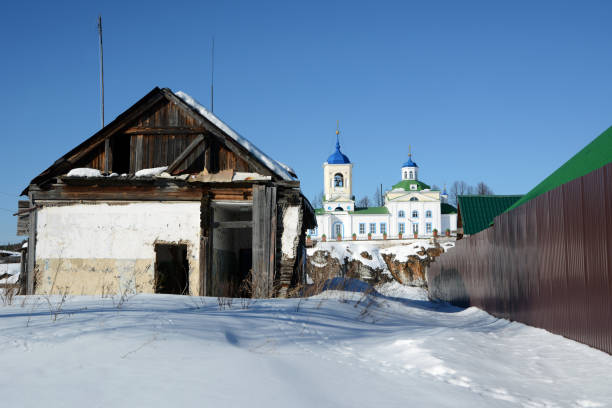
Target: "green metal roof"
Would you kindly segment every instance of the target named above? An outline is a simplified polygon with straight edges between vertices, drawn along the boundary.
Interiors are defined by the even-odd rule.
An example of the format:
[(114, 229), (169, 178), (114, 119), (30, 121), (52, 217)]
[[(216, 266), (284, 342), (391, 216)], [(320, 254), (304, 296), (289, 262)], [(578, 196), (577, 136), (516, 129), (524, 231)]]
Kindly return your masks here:
[(430, 186), (420, 181), (414, 180), (403, 180), (399, 182), (392, 186), (392, 190), (393, 189), (401, 188), (407, 191), (416, 191), (410, 189), (410, 185), (416, 184), (417, 186), (417, 190), (430, 189)]
[(389, 214), (389, 212), (387, 208), (383, 206), (384, 207), (378, 207), (358, 208), (354, 211), (349, 212), (352, 214)]
[(556, 188), (563, 184), (585, 175), (611, 162), (612, 162), (612, 127), (610, 127), (575, 155), (559, 168), (526, 194), (522, 198), (506, 210), (511, 210), (540, 195)]
[(314, 210), (316, 215), (321, 215), (325, 213), (325, 210), (322, 208), (317, 208)]
[(457, 212), (457, 208), (449, 204), (445, 203), (441, 203), (441, 214), (456, 214)]
[(489, 227), (494, 218), (499, 215), (522, 198), (522, 195), (464, 195), (458, 197), (458, 203), (464, 234), (470, 235), (481, 231)]

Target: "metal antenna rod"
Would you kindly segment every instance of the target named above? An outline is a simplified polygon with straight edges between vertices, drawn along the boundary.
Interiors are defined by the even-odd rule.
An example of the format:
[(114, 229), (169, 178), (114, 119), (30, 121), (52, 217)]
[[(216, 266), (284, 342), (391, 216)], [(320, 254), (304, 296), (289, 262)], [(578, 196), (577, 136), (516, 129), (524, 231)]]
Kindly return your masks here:
[(104, 112), (104, 82), (103, 59), (103, 52), (102, 29), (102, 23), (101, 14), (98, 17), (98, 31), (99, 35), (100, 57), (100, 76), (101, 98), (101, 117), (102, 129), (105, 125)]
[(211, 112), (214, 112), (214, 35), (212, 38), (211, 60)]

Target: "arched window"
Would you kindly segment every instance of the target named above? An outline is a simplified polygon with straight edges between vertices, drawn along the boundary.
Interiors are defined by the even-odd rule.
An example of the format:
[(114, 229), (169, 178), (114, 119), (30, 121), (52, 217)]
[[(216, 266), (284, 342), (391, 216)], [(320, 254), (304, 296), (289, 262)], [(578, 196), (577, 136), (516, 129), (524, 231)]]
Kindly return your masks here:
[(427, 218), (431, 218), (432, 217), (432, 213), (431, 210), (427, 210), (425, 215)]
[(342, 207), (338, 206), (339, 207), (336, 207), (334, 211), (344, 211)]
[(404, 218), (405, 216), (405, 212), (402, 210), (401, 209), (398, 213), (398, 217), (400, 218)]
[(404, 179), (408, 178), (407, 177), (407, 173), (408, 172), (404, 171)]
[(344, 186), (342, 174), (338, 173), (334, 175), (334, 186), (337, 187), (342, 187)]
[(409, 175), (410, 173), (410, 179), (411, 179), (415, 178), (413, 176), (413, 171), (410, 171)]
[(414, 218), (418, 218), (418, 214), (419, 215), (417, 210), (413, 210), (412, 213), (412, 217)]
[(411, 196), (410, 201), (418, 201), (418, 198), (416, 197), (412, 197)]

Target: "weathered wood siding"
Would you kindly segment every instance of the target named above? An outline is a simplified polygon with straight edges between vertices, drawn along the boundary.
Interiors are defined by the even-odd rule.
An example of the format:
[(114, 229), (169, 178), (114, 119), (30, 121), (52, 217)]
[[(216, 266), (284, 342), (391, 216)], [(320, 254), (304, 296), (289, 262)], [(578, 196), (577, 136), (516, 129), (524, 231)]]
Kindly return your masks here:
[[(210, 162), (208, 169), (212, 172), (229, 169), (242, 172), (257, 172), (245, 160), (215, 141), (213, 136), (193, 118), (172, 102), (164, 99), (160, 101), (138, 118), (112, 137), (112, 149), (129, 148), (129, 174), (142, 169), (168, 166), (173, 163), (190, 144), (201, 134), (205, 135), (206, 141), (198, 145), (175, 170), (175, 173), (187, 172), (199, 172), (203, 170), (205, 165), (205, 158), (208, 154)], [(106, 157), (104, 144), (100, 144), (79, 161), (78, 166), (93, 168), (105, 171), (105, 163)], [(114, 151), (109, 156), (116, 159), (122, 155)], [(117, 167), (110, 163), (111, 171), (117, 171)], [(118, 139), (129, 139), (124, 143), (117, 143)]]

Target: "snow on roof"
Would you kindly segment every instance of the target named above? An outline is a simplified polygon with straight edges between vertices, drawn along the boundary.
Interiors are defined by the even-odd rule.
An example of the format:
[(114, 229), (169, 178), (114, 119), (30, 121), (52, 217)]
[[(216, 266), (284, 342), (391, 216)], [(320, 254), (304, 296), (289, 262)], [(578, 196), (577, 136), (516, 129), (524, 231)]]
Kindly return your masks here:
[(162, 167), (152, 168), (145, 169), (141, 169), (135, 173), (135, 177), (148, 177), (159, 176), (169, 168), (166, 166)]
[(102, 175), (101, 171), (97, 169), (87, 168), (75, 168), (71, 170), (70, 170), (67, 175), (69, 177), (101, 177)]
[(290, 167), (269, 157), (253, 144), (235, 131), (215, 115), (209, 111), (192, 97), (184, 92), (179, 91), (174, 94), (189, 105), (242, 146), (260, 161), (269, 169), (280, 177), (285, 180), (291, 181), (295, 179), (291, 173), (295, 174)]

